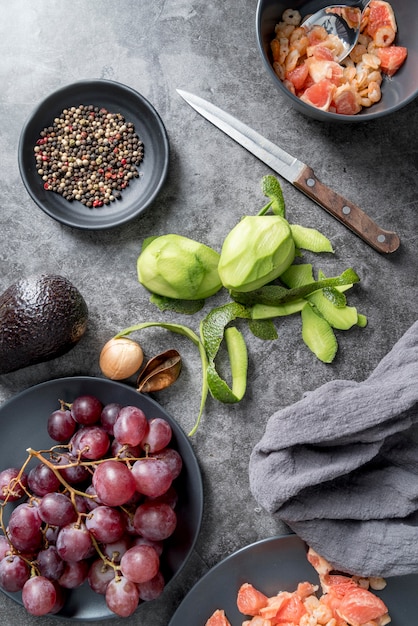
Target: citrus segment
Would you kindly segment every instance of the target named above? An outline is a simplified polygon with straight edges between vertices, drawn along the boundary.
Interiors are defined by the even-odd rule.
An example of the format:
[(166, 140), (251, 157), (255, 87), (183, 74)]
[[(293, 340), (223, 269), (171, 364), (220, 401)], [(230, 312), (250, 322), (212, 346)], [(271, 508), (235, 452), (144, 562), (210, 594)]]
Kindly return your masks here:
[(266, 606), (268, 602), (268, 597), (259, 591), (252, 585), (248, 583), (244, 583), (239, 589), (237, 599), (237, 606), (239, 611), (245, 615), (255, 616), (259, 614), (260, 610)]
[(379, 0), (372, 0), (369, 5), (369, 14), (367, 27), (367, 31), (370, 36), (374, 38), (379, 30), (380, 28), (388, 27), (392, 29), (396, 32), (397, 29), (395, 17), (392, 9), (389, 3)]
[(205, 625), (206, 626), (231, 626), (230, 622), (228, 620), (225, 615), (225, 611), (217, 609), (213, 614), (207, 621)]
[(389, 76), (393, 76), (399, 69), (402, 65), (406, 59), (407, 55), (407, 48), (400, 46), (396, 46), (392, 45), (387, 47), (377, 49), (377, 54), (381, 62), (381, 69), (385, 74)]
[(328, 79), (323, 79), (306, 89), (301, 98), (305, 102), (325, 111), (329, 109), (335, 87)]
[(387, 614), (388, 610), (383, 601), (369, 591), (359, 587), (351, 589), (342, 600), (339, 606), (338, 611), (341, 617), (351, 624), (365, 624), (382, 617)]

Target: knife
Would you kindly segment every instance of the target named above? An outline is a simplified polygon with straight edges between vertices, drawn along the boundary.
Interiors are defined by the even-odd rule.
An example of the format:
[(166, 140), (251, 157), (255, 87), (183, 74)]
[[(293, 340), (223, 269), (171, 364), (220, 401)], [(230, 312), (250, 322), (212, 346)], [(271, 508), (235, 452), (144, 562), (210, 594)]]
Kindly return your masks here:
[(317, 178), (312, 168), (286, 152), (281, 148), (218, 107), (200, 97), (185, 91), (177, 89), (178, 94), (192, 107), (199, 113), (284, 178), (332, 215), (373, 248), (382, 253), (391, 253), (398, 249), (401, 241), (396, 233), (382, 229), (361, 209), (356, 205), (330, 189)]

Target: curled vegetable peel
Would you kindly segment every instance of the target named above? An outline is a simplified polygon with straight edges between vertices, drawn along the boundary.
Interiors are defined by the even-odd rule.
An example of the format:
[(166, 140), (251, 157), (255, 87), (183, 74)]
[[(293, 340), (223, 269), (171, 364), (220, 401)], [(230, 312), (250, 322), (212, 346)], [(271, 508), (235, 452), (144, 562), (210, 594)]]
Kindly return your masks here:
[(231, 389), (218, 373), (215, 364), (215, 359), (223, 337), (226, 324), (230, 321), (231, 315), (225, 318), (222, 311), (221, 315), (217, 316), (215, 311), (201, 334), (200, 339), (195, 332), (186, 326), (178, 324), (151, 322), (139, 324), (120, 331), (115, 338), (125, 337), (134, 332), (150, 327), (161, 327), (167, 330), (186, 336), (198, 347), (201, 360), (202, 370), (201, 401), (197, 419), (188, 436), (192, 436), (197, 431), (209, 391), (215, 399), (225, 402), (238, 402), (243, 398), (246, 388), (247, 360), (247, 351), (245, 342), (240, 332), (234, 328), (225, 329), (225, 337), (230, 358), (233, 383)]

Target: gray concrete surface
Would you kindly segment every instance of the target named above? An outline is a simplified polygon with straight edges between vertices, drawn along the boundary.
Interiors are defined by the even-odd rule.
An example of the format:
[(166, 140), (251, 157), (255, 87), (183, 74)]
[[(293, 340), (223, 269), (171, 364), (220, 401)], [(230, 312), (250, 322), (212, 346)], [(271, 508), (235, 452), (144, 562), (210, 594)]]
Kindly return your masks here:
[[(165, 626), (190, 587), (210, 568), (237, 549), (255, 541), (287, 531), (278, 521), (259, 509), (248, 491), (248, 458), (272, 411), (298, 400), (303, 393), (335, 378), (364, 379), (417, 317), (417, 249), (418, 211), (417, 100), (389, 118), (364, 125), (328, 126), (299, 115), (277, 93), (265, 73), (257, 49), (255, 33), (256, 0), (143, 0), (122, 2), (69, 0), (1, 0), (0, 48), (0, 290), (32, 272), (48, 271), (65, 275), (77, 285), (89, 305), (90, 321), (86, 336), (67, 356), (0, 377), (0, 403), (41, 381), (68, 375), (101, 375), (97, 360), (102, 346), (118, 330), (142, 321), (166, 321), (186, 323), (197, 331), (200, 315), (189, 318), (156, 310), (136, 278), (136, 261), (144, 237), (174, 232), (198, 239), (218, 250), (225, 234), (246, 213), (252, 214), (264, 205), (259, 183), (269, 169), (195, 113), (175, 92), (179, 87), (211, 99), (313, 167), (319, 178), (364, 208), (381, 226), (398, 232), (403, 245), (394, 255), (381, 256), (286, 182), (283, 186), (289, 220), (320, 229), (332, 240), (336, 253), (314, 263), (331, 276), (353, 266), (362, 281), (350, 294), (350, 302), (369, 318), (368, 328), (338, 333), (339, 353), (332, 365), (320, 363), (301, 342), (299, 317), (284, 319), (279, 326), (280, 339), (275, 342), (258, 341), (243, 328), (249, 348), (249, 377), (246, 398), (237, 405), (222, 405), (210, 398), (198, 432), (191, 441), (203, 474), (205, 510), (201, 534), (189, 563), (160, 600), (127, 619), (111, 619), (110, 624)], [(90, 232), (67, 228), (47, 217), (30, 199), (18, 174), (17, 149), (21, 127), (37, 102), (62, 85), (88, 78), (107, 78), (129, 85), (150, 100), (165, 121), (171, 148), (169, 175), (161, 194), (147, 211), (132, 223), (109, 231)], [(187, 432), (193, 424), (199, 405), (200, 362), (193, 346), (185, 339), (151, 328), (138, 337), (148, 355), (175, 346), (183, 356), (184, 368), (176, 385), (155, 397)], [(0, 593), (1, 623), (8, 626), (34, 625), (55, 626), (63, 621), (57, 617), (35, 618), (27, 615), (22, 607)], [(226, 300), (219, 294), (203, 310)], [(7, 437), (7, 424), (0, 424), (1, 438)]]

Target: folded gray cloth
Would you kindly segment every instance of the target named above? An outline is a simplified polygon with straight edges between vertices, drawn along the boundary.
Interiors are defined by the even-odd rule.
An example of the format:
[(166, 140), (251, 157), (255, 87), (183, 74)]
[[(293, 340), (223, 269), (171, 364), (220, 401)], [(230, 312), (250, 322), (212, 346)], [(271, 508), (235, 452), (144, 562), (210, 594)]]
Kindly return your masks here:
[(253, 495), (260, 505), (283, 521), (310, 546), (330, 562), (335, 569), (363, 576), (390, 576), (418, 573), (418, 320), (396, 344), (364, 382), (334, 380), (303, 396), (301, 400), (276, 412), (269, 418), (264, 435), (251, 454), (249, 466), (250, 487)]

